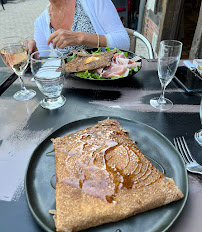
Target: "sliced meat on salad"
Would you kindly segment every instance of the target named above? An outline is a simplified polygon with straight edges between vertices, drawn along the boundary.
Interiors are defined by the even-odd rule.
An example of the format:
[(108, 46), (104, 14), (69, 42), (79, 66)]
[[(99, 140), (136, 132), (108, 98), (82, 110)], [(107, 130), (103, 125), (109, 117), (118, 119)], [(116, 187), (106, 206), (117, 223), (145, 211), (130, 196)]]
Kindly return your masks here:
[(135, 62), (131, 59), (128, 59), (125, 55), (124, 53), (116, 53), (113, 58), (110, 64), (111, 65), (103, 68), (100, 68), (96, 70), (97, 74), (100, 75), (105, 78), (117, 77), (124, 76), (122, 77), (128, 76), (129, 72), (131, 68), (136, 68), (138, 65), (139, 67), (141, 66), (141, 62)]

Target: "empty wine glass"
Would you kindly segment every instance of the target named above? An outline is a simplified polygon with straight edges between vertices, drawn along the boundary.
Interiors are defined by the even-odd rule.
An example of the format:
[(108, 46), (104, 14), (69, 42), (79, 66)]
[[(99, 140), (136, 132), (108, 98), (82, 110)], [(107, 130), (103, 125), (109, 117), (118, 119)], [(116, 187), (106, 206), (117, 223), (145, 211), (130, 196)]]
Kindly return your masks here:
[(34, 52), (31, 56), (31, 70), (34, 76), (35, 82), (37, 85), (39, 89), (45, 96), (45, 97), (40, 103), (40, 104), (43, 108), (53, 110), (51, 109), (56, 109), (64, 105), (66, 101), (65, 97), (61, 95), (62, 90), (64, 85), (64, 79), (65, 71), (63, 53), (60, 52), (56, 50), (42, 50), (44, 51), (40, 51)]
[(164, 97), (164, 94), (166, 86), (170, 83), (174, 76), (178, 66), (178, 64), (180, 60), (182, 47), (182, 43), (178, 41), (174, 40), (166, 40), (160, 42), (160, 45), (158, 59), (158, 74), (162, 89), (162, 92), (159, 98), (154, 98), (150, 100), (150, 105), (155, 108), (162, 111), (163, 110), (168, 110), (172, 108), (173, 106), (173, 102), (168, 99)]
[[(196, 141), (197, 141), (200, 146), (202, 146), (202, 129), (199, 130), (199, 131), (194, 134), (194, 137)], [(201, 96), (200, 110), (200, 114), (201, 126), (202, 124), (202, 98)]]
[(32, 99), (36, 94), (37, 93), (33, 90), (29, 90), (25, 87), (23, 79), (23, 75), (28, 65), (29, 61), (29, 54), (27, 45), (25, 40), (17, 36), (13, 36), (15, 37), (6, 37), (0, 40), (0, 53), (2, 58), (6, 65), (14, 71), (19, 78), (21, 85), (21, 90), (15, 93), (13, 97), (17, 100), (19, 101), (23, 101)]

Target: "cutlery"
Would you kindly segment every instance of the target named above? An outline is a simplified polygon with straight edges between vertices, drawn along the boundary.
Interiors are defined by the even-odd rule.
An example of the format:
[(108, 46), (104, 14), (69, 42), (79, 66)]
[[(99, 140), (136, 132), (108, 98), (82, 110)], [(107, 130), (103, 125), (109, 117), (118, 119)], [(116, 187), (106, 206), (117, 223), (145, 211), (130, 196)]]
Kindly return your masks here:
[[(142, 56), (137, 55), (137, 57), (138, 57), (147, 61), (148, 62), (157, 62), (157, 59), (148, 59)], [(138, 61), (137, 59), (136, 61)]]
[(182, 136), (183, 137), (174, 138), (174, 144), (177, 150), (178, 150), (182, 157), (185, 163), (186, 168), (189, 172), (194, 173), (202, 174), (202, 166), (196, 162), (196, 161), (192, 156), (187, 144), (184, 137)]

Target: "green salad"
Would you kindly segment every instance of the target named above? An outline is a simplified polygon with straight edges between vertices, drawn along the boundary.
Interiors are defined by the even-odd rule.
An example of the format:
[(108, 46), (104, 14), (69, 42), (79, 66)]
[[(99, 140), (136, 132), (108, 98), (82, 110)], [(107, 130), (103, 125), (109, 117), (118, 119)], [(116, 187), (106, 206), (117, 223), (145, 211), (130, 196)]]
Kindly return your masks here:
[[(118, 76), (107, 78), (102, 77), (102, 74), (98, 75), (95, 70), (88, 70), (84, 71), (75, 73), (72, 74), (74, 75), (81, 78), (88, 79), (107, 80), (120, 79), (124, 77), (122, 74), (122, 76)], [(107, 47), (105, 49), (106, 53), (107, 51), (116, 50), (118, 54), (119, 53), (124, 53), (124, 54), (126, 57), (127, 58), (129, 54), (128, 54), (127, 50), (126, 52), (124, 52), (121, 50), (116, 48), (112, 49), (111, 49)], [(141, 67), (141, 66), (138, 65), (136, 68), (131, 68), (128, 75), (132, 75), (134, 73), (139, 71)], [(91, 51), (92, 54), (103, 52), (102, 49), (103, 48), (99, 48), (95, 51)], [(74, 52), (73, 55), (67, 58), (66, 61), (68, 62), (72, 60), (76, 54)]]

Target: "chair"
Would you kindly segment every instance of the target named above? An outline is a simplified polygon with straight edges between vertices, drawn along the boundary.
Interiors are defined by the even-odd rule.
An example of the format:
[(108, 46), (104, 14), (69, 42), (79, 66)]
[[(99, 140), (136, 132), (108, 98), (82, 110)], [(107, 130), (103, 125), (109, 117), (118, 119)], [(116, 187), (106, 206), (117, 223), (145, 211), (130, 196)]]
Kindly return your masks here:
[(132, 29), (126, 28), (125, 28), (129, 36), (130, 40), (130, 49), (128, 49), (132, 52), (135, 52), (138, 56), (137, 49), (137, 41), (135, 40), (139, 39), (143, 42), (147, 49), (148, 53), (148, 58), (150, 59), (154, 59), (154, 54), (153, 49), (150, 43), (147, 39), (147, 38), (143, 36), (143, 35), (136, 31)]
[(3, 0), (1, 0), (1, 4), (4, 11), (5, 9), (3, 4)]

